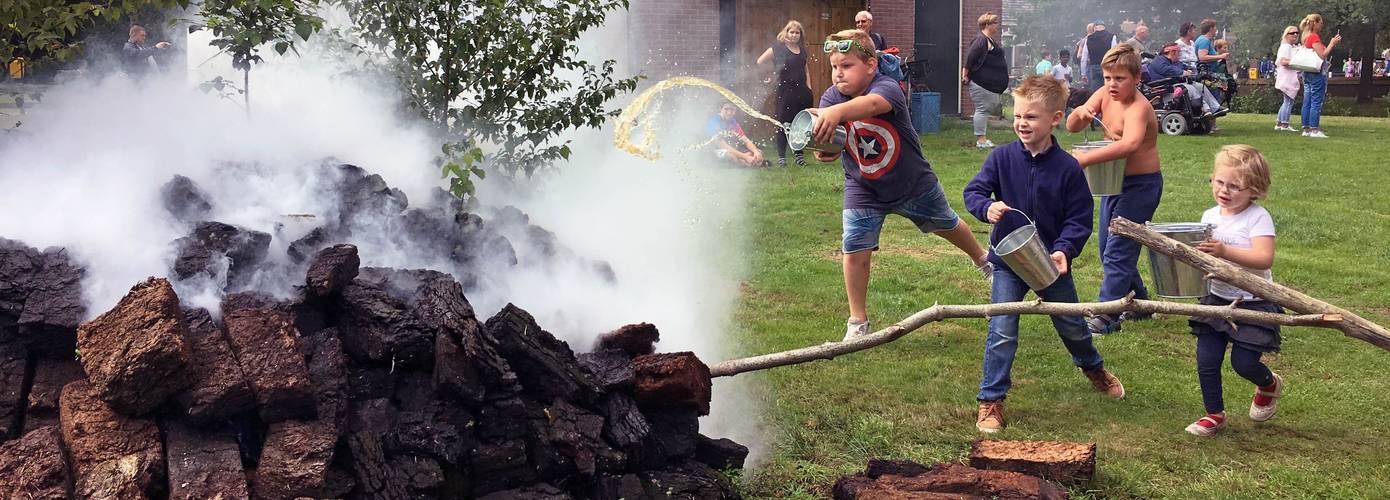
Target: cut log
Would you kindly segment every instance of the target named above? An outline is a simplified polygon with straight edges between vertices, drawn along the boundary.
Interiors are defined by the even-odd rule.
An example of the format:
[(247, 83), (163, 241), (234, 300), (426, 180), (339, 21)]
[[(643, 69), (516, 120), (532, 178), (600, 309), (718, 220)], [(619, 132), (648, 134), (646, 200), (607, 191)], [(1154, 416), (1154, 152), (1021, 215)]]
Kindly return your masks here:
[(13, 499), (64, 500), (68, 498), (67, 492), (71, 486), (71, 477), (64, 457), (58, 427), (50, 426), (35, 429), (19, 439), (0, 445), (0, 498)]
[(686, 408), (695, 410), (701, 415), (708, 415), (712, 393), (710, 369), (691, 352), (655, 354), (637, 357), (633, 361), (635, 376), (635, 398), (640, 404), (666, 408)]
[(193, 383), (188, 371), (190, 353), (184, 341), (187, 334), (178, 298), (169, 282), (161, 278), (152, 278), (137, 285), (111, 310), (80, 326), (78, 330), (78, 345), (84, 370), (103, 400), (122, 413), (135, 416), (148, 413)]
[(1076, 443), (1045, 441), (1016, 441), (978, 440), (972, 443), (969, 466), (980, 469), (1014, 471), (1063, 482), (1074, 481), (1090, 481), (1094, 476), (1096, 457), (1096, 445), (1092, 443)]
[(246, 476), (242, 466), (237, 441), (232, 433), (215, 430), (198, 430), (185, 422), (171, 421), (166, 424), (170, 494), (170, 500), (225, 499), (223, 500), (249, 499)]
[(1323, 325), (1314, 325), (1338, 329), (1348, 336), (1364, 341), (1390, 351), (1390, 330), (1347, 310), (1250, 273), (1229, 262), (1204, 253), (1192, 247), (1153, 231), (1139, 224), (1121, 217), (1115, 217), (1110, 224), (1110, 232), (1135, 240), (1149, 248), (1187, 263), (1208, 274), (1210, 278), (1221, 280), (1292, 311), (1307, 314), (1339, 315), (1342, 321)]

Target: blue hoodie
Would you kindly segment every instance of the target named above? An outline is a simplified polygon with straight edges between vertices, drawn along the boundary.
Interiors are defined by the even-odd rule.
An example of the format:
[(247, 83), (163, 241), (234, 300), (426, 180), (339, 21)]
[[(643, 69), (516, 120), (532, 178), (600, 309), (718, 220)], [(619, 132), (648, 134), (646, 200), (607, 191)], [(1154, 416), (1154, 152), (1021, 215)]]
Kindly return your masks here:
[[(1081, 166), (1074, 157), (1060, 149), (1054, 136), (1052, 146), (1036, 157), (1026, 150), (1020, 140), (992, 150), (977, 174), (963, 190), (966, 209), (979, 220), (987, 222), (988, 207), (995, 201), (1002, 201), (1009, 206), (1022, 211), (1036, 223), (1039, 237), (1049, 252), (1061, 251), (1070, 261), (1078, 256), (1092, 232), (1094, 203)], [(1001, 218), (991, 235), (991, 245), (1028, 222), (1023, 216), (1011, 210)], [(997, 266), (1008, 266), (991, 250), (988, 259)]]

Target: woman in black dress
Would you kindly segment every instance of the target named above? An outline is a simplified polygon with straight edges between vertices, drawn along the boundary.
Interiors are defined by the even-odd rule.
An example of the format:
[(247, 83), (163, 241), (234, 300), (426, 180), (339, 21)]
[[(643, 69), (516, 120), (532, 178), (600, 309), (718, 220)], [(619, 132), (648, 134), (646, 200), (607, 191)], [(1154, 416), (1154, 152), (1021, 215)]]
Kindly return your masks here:
[[(775, 80), (776, 118), (783, 123), (790, 123), (797, 113), (812, 106), (812, 95), (808, 85), (809, 73), (804, 42), (804, 29), (798, 21), (793, 20), (788, 22), (777, 36), (778, 43), (767, 49), (757, 60), (758, 66), (773, 62), (774, 72), (769, 84)], [(786, 166), (787, 137), (784, 130), (779, 130), (777, 136), (779, 166)], [(795, 151), (796, 165), (805, 166), (806, 162), (801, 151)]]

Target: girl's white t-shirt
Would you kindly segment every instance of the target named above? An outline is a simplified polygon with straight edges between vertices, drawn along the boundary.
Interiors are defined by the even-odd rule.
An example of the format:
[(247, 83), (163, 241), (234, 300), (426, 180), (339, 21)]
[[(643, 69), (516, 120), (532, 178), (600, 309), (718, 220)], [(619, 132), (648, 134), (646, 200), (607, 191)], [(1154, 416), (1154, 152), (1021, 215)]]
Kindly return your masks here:
[[(1271, 216), (1265, 208), (1252, 202), (1243, 212), (1230, 216), (1222, 216), (1220, 206), (1209, 208), (1203, 214), (1200, 222), (1214, 224), (1213, 238), (1228, 246), (1244, 249), (1252, 248), (1251, 240), (1256, 237), (1267, 236), (1275, 236), (1275, 226)], [(1230, 300), (1241, 299), (1256, 299), (1256, 296), (1244, 290), (1219, 280), (1211, 279), (1209, 285), (1209, 292), (1220, 297)], [(1271, 269), (1259, 270), (1244, 268), (1245, 270), (1272, 282)]]

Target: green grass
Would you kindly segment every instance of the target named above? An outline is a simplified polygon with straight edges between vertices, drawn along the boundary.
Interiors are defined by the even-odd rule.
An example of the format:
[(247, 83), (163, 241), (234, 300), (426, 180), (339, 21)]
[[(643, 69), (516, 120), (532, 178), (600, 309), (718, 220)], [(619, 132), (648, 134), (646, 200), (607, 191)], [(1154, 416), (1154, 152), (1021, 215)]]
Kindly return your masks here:
[[(1208, 440), (1189, 436), (1182, 428), (1203, 413), (1193, 359), (1194, 343), (1181, 316), (1125, 325), (1123, 333), (1096, 340), (1108, 366), (1126, 383), (1128, 399), (1114, 402), (1093, 391), (1074, 367), (1045, 317), (1025, 317), (1007, 410), (1009, 426), (998, 438), (1096, 442), (1100, 450), (1095, 481), (1069, 486), (1081, 498), (1383, 498), (1390, 494), (1390, 438), (1384, 418), (1390, 405), (1390, 353), (1329, 329), (1285, 328), (1283, 352), (1264, 359), (1289, 382), (1289, 391), (1275, 420), (1255, 426), (1244, 414), (1253, 388), (1226, 366), (1223, 376), (1230, 423), (1226, 432)], [(771, 445), (765, 462), (744, 474), (739, 485), (748, 497), (825, 497), (837, 477), (861, 470), (868, 458), (906, 458), (926, 463), (963, 460), (977, 434), (973, 421), (986, 321), (953, 320), (930, 325), (892, 344), (836, 359), (759, 372)], [(1383, 119), (1325, 117), (1331, 140), (1319, 141), (1272, 131), (1272, 115), (1238, 115), (1221, 119), (1219, 135), (1159, 138), (1166, 189), (1155, 220), (1165, 222), (1196, 221), (1213, 202), (1206, 183), (1215, 151), (1225, 143), (1250, 143), (1265, 153), (1275, 174), (1268, 206), (1278, 226), (1275, 280), (1390, 325), (1390, 207), (1382, 182), (1390, 155), (1390, 125)], [(736, 349), (747, 354), (768, 353), (840, 339), (847, 315), (839, 259), (842, 173), (838, 164), (758, 172), (749, 199), (751, 264), (736, 317)], [(923, 235), (902, 218), (889, 217), (875, 261), (869, 295), (870, 316), (877, 329), (933, 304), (988, 303), (988, 290), (963, 255), (939, 237)], [(943, 133), (923, 136), (923, 147), (955, 207), (984, 241), (988, 227), (964, 212), (960, 193), (986, 155), (972, 148), (968, 124), (948, 119)], [(1094, 237), (1074, 264), (1080, 296), (1094, 300), (1101, 277)], [(1008, 129), (989, 132), (1000, 145), (1015, 139)], [(1058, 139), (1067, 145), (1082, 138), (1062, 133)]]

